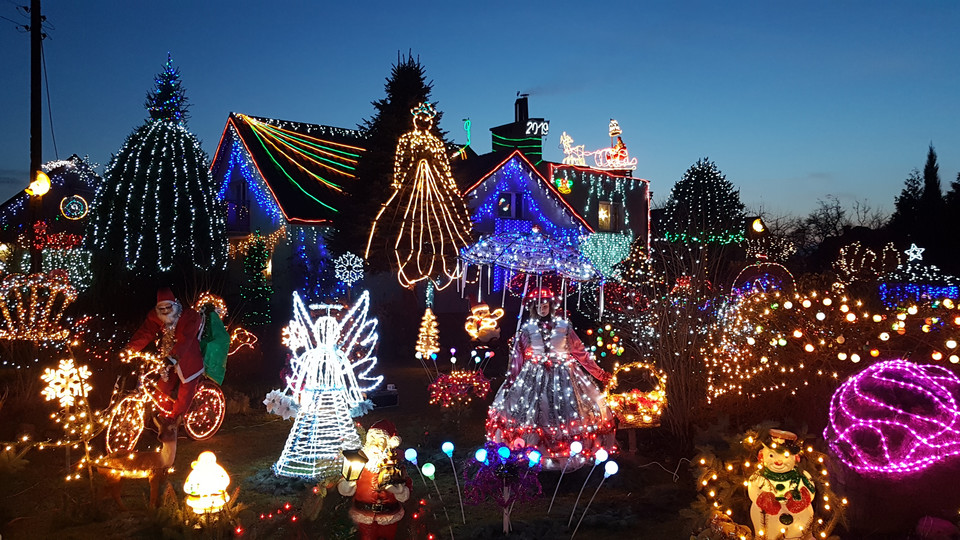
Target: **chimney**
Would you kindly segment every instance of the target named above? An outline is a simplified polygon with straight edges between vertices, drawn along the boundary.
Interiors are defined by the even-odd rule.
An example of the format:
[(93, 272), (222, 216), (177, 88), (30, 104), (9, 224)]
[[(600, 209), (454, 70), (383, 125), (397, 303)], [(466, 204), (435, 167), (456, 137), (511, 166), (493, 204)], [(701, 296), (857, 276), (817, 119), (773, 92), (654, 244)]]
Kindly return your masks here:
[(515, 122), (518, 123), (526, 122), (529, 118), (528, 109), (528, 94), (519, 94), (519, 96), (515, 102)]

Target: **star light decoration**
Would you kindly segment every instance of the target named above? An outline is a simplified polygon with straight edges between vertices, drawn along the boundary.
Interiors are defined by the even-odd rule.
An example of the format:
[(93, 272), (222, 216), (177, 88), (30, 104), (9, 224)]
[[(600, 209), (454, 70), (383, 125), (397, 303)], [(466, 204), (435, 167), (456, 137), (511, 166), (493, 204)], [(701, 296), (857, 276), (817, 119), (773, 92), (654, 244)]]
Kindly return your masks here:
[(363, 259), (351, 252), (346, 252), (335, 259), (335, 277), (350, 288), (356, 282), (363, 278), (364, 271), (363, 264)]
[(75, 366), (73, 359), (67, 358), (60, 360), (58, 369), (46, 368), (41, 378), (47, 385), (42, 392), (47, 401), (59, 400), (61, 408), (66, 408), (74, 405), (77, 397), (85, 400), (92, 387), (87, 381), (91, 374), (87, 366)]

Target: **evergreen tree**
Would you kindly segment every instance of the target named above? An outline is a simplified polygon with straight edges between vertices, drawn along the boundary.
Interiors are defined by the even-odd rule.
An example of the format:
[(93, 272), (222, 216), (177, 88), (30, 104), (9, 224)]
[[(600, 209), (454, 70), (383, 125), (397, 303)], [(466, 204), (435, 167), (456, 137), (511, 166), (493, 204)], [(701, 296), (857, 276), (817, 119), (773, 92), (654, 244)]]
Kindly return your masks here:
[(266, 241), (258, 229), (257, 230), (244, 258), (244, 270), (247, 277), (247, 283), (240, 288), (244, 303), (243, 319), (247, 324), (259, 326), (271, 323), (270, 310), (270, 297), (273, 291), (267, 281), (265, 273), (268, 264), (270, 253), (266, 245)]
[(741, 242), (744, 238), (744, 206), (740, 199), (739, 193), (720, 171), (714, 162), (704, 157), (686, 171), (683, 177), (672, 189), (665, 208), (662, 231), (664, 239), (670, 242), (705, 244), (722, 244)]
[[(946, 229), (953, 222), (947, 218), (948, 206), (943, 194), (939, 174), (939, 167), (934, 147), (930, 144), (923, 172), (914, 169), (906, 181), (905, 186), (895, 202), (895, 211), (890, 221), (891, 231), (904, 244), (911, 242), (926, 248), (930, 259), (946, 267), (952, 267), (948, 260), (952, 257), (948, 236), (944, 234)], [(948, 200), (956, 197), (948, 194)]]
[(145, 103), (145, 107), (150, 114), (151, 119), (179, 123), (185, 123), (189, 116), (188, 111), (189, 107), (180, 76), (180, 69), (173, 66), (172, 57), (168, 51), (168, 58), (163, 70), (155, 79), (156, 86), (153, 91), (148, 92)]
[(895, 199), (895, 209), (889, 224), (894, 234), (903, 238), (911, 239), (915, 233), (919, 216), (920, 202), (923, 191), (923, 180), (918, 169), (914, 169), (905, 181), (905, 185), (900, 194)]
[(647, 253), (646, 244), (646, 239), (642, 236), (638, 236), (631, 244), (630, 251), (627, 257), (622, 261), (616, 264), (614, 268), (619, 271), (621, 281), (628, 286), (636, 288), (648, 286), (652, 283), (654, 275), (651, 261)]
[[(367, 134), (366, 149), (357, 167), (357, 181), (352, 184), (351, 195), (336, 225), (338, 232), (332, 243), (333, 251), (338, 252), (352, 251), (357, 252), (364, 249), (372, 225), (383, 204), (390, 197), (396, 146), (401, 136), (410, 130), (412, 117), (411, 112), (419, 103), (429, 101), (433, 83), (427, 82), (425, 69), (418, 58), (409, 53), (405, 56), (399, 55), (384, 86), (386, 97), (372, 102), (375, 112), (373, 116), (363, 121), (358, 128)], [(373, 272), (389, 270), (392, 253), (371, 253), (368, 263)], [(444, 141), (447, 134), (438, 127), (442, 113), (438, 113), (434, 119), (432, 133)]]
[(156, 88), (148, 95), (146, 105), (151, 117), (131, 133), (106, 169), (103, 183), (91, 212), (91, 236), (94, 249), (122, 258), (124, 268), (139, 276), (153, 276), (172, 270), (219, 270), (225, 268), (227, 254), (225, 228), (225, 213), (208, 166), (208, 155), (202, 150), (198, 139), (185, 128), (187, 105), (177, 70), (169, 56), (163, 72), (156, 77)]

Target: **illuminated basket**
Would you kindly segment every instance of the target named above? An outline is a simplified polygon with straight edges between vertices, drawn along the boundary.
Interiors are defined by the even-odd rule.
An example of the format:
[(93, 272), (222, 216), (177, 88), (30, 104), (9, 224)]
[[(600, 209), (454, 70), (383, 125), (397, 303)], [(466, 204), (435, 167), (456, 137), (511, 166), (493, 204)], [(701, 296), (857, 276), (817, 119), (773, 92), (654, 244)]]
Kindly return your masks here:
[[(604, 394), (607, 404), (619, 420), (619, 429), (659, 427), (661, 416), (667, 405), (666, 388), (667, 377), (665, 372), (648, 363), (640, 362), (634, 362), (622, 365), (617, 364), (612, 377), (607, 383)], [(653, 384), (653, 389), (648, 391), (641, 390), (637, 388), (623, 388), (620, 381), (627, 378), (626, 374), (635, 372), (645, 372)], [(630, 384), (635, 381), (637, 377), (630, 377), (630, 381), (623, 381)]]

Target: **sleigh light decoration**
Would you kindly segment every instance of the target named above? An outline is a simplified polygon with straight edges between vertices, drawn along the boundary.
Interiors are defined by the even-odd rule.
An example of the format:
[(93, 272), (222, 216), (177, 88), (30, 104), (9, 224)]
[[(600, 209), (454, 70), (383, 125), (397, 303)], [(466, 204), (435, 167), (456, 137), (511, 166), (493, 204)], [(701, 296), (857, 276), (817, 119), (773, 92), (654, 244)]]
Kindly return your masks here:
[[(616, 364), (612, 378), (608, 382), (605, 389), (605, 397), (608, 405), (618, 418), (620, 429), (658, 427), (660, 423), (661, 416), (667, 404), (666, 389), (667, 376), (665, 372), (648, 363), (634, 362), (622, 365)], [(626, 379), (628, 374), (646, 371), (652, 379), (654, 386), (652, 390), (646, 391), (636, 388), (626, 389), (621, 387), (621, 379)], [(632, 382), (637, 377), (629, 377)]]

